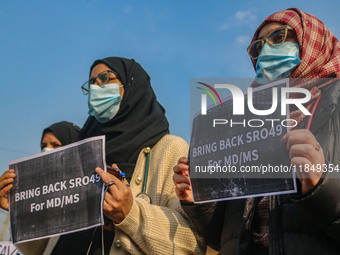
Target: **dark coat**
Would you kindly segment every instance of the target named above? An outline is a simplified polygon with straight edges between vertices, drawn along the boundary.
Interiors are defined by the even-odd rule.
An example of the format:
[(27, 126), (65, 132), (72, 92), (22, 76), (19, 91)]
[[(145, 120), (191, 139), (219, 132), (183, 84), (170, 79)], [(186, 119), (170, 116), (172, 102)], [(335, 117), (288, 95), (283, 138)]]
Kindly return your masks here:
[[(326, 173), (316, 186), (311, 190), (304, 194), (299, 193), (291, 195), (270, 196), (269, 201), (270, 214), (269, 219), (269, 235), (270, 241), (269, 254), (306, 255), (317, 255), (324, 254), (331, 255), (340, 254), (340, 170)], [(234, 200), (197, 205), (182, 202), (182, 207), (191, 218), (201, 233), (205, 235), (207, 243), (212, 247), (220, 251), (220, 254), (256, 254), (251, 238), (252, 230), (252, 221), (259, 198)], [(327, 164), (331, 163), (336, 167), (340, 168), (340, 81), (322, 89), (322, 96), (314, 116), (311, 130), (323, 149)], [(305, 127), (307, 118), (300, 123), (299, 128)]]

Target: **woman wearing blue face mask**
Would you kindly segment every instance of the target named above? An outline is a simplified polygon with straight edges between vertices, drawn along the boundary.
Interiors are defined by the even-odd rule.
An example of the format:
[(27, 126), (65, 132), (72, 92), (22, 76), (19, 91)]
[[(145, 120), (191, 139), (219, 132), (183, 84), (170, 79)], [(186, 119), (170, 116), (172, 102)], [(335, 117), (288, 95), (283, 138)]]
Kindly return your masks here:
[(18, 245), (19, 249), (26, 254), (78, 255), (91, 254), (204, 254), (204, 248), (203, 239), (191, 227), (191, 223), (186, 216), (175, 193), (175, 188), (172, 181), (172, 169), (178, 158), (188, 154), (188, 145), (183, 139), (169, 134), (169, 124), (165, 116), (165, 110), (159, 103), (151, 86), (149, 76), (139, 63), (131, 59), (116, 57), (108, 57), (94, 62), (90, 69), (89, 80), (83, 84), (82, 91), (88, 98), (88, 110), (89, 116), (80, 133), (80, 139), (101, 135), (105, 135), (106, 164), (125, 173), (125, 178), (121, 178), (97, 168), (96, 172), (100, 175), (106, 186), (106, 190), (103, 207), (105, 222), (104, 228), (96, 228), (56, 237)]
[[(243, 199), (197, 205), (193, 204), (190, 182), (188, 176), (189, 167), (187, 159), (181, 157), (174, 169), (174, 180), (177, 195), (182, 201), (182, 207), (193, 221), (196, 226), (205, 237), (208, 244), (218, 250), (220, 254), (252, 254), (256, 255), (279, 254), (293, 255), (298, 254), (318, 255), (323, 254), (340, 254), (340, 202), (339, 198), (340, 188), (339, 171), (323, 171), (327, 168), (340, 169), (340, 81), (336, 78), (340, 78), (340, 43), (321, 21), (312, 15), (295, 8), (273, 13), (259, 26), (248, 49), (256, 74), (253, 86), (257, 87), (280, 78), (320, 78), (317, 82), (313, 80), (290, 80), (290, 85), (308, 89), (311, 94), (311, 99), (304, 106), (312, 113), (312, 117), (306, 116), (298, 109), (290, 108), (290, 117), (298, 123), (297, 127), (283, 136), (282, 140), (286, 145), (292, 165), (304, 171), (297, 171), (298, 194)], [(321, 171), (312, 171), (312, 169), (321, 169)]]

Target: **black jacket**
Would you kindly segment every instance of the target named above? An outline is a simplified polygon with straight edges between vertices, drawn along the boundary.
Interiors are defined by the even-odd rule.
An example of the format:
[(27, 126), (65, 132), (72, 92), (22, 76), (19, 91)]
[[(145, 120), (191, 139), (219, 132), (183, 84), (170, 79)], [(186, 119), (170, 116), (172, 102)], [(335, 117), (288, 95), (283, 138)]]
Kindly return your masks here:
[[(305, 194), (299, 193), (292, 195), (269, 196), (269, 203), (270, 214), (269, 219), (269, 235), (270, 241), (269, 254), (306, 255), (317, 255), (324, 254), (331, 255), (340, 254), (340, 169), (339, 171), (327, 172), (315, 187)], [(191, 218), (201, 233), (205, 235), (207, 243), (222, 254), (257, 254), (251, 237), (252, 231), (252, 221), (259, 198), (247, 198), (249, 199), (232, 200), (198, 205), (182, 202), (182, 207)], [(323, 149), (326, 162), (331, 163), (336, 167), (340, 168), (340, 81), (322, 89), (322, 96), (314, 116), (311, 130)], [(299, 128), (305, 127), (307, 118), (300, 123)]]

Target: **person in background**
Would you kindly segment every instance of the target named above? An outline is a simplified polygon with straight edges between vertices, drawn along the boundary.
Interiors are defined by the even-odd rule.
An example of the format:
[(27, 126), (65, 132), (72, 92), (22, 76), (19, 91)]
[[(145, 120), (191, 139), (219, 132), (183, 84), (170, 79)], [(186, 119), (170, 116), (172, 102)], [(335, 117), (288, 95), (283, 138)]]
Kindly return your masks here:
[(182, 207), (205, 237), (208, 244), (218, 250), (220, 254), (306, 254), (310, 255), (323, 254), (340, 254), (340, 178), (335, 171), (307, 171), (312, 168), (333, 166), (339, 168), (340, 160), (340, 81), (336, 78), (340, 78), (340, 43), (319, 19), (296, 8), (292, 8), (272, 14), (259, 26), (248, 49), (249, 54), (256, 72), (255, 80), (252, 86), (256, 87), (280, 78), (328, 78), (312, 82), (293, 82), (289, 86), (298, 86), (309, 90), (312, 96), (305, 106), (310, 110), (317, 106), (312, 123), (299, 109), (291, 109), (290, 117), (298, 123), (298, 127), (283, 136), (282, 142), (286, 144), (292, 165), (302, 167), (305, 171), (297, 171), (298, 194), (259, 197), (210, 203), (199, 205), (193, 204), (192, 193), (188, 174), (189, 168), (188, 159), (182, 157), (174, 168), (174, 180), (177, 196), (181, 199)]
[[(40, 146), (42, 152), (49, 151), (74, 142), (79, 141), (78, 135), (79, 137), (80, 128), (75, 124), (70, 122), (64, 121), (60, 121), (62, 122), (55, 123), (48, 127), (43, 130)], [(14, 180), (15, 176), (15, 171), (12, 169), (6, 171), (1, 175), (0, 180), (0, 207), (5, 210), (9, 211), (9, 200), (8, 202), (9, 191), (13, 186), (12, 184)]]
[(75, 124), (70, 122), (64, 121), (62, 121), (54, 124), (43, 130), (43, 133), (41, 143), (41, 149), (43, 152), (49, 150), (54, 149), (79, 141), (79, 134), (81, 129)]
[(96, 172), (100, 175), (107, 189), (104, 200), (103, 208), (106, 228), (95, 228), (48, 239), (45, 239), (17, 245), (24, 254), (50, 254), (54, 255), (85, 254), (204, 254), (205, 248), (203, 238), (194, 231), (190, 221), (182, 209), (172, 181), (172, 169), (178, 158), (188, 154), (188, 145), (182, 138), (169, 134), (169, 124), (166, 117), (164, 108), (159, 104), (150, 83), (150, 77), (136, 60), (117, 57), (108, 57), (94, 62), (90, 69), (90, 79), (82, 85), (83, 93), (88, 96), (89, 116), (80, 133), (80, 139), (101, 135), (106, 135), (106, 161), (107, 165), (125, 173), (125, 178), (121, 180), (116, 176), (97, 167)]

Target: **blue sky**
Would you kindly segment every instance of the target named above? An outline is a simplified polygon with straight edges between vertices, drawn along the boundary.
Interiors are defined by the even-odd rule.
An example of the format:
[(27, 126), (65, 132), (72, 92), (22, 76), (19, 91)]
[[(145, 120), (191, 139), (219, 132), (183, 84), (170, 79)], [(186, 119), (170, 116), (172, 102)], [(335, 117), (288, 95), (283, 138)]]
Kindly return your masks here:
[(53, 123), (64, 120), (75, 122), (79, 126), (83, 125), (87, 117), (87, 98), (82, 93), (80, 87), (87, 78), (89, 67), (95, 59), (111, 56), (121, 56), (137, 60), (151, 76), (152, 85), (161, 104), (165, 107), (170, 124), (171, 133), (181, 136), (188, 141), (190, 136), (189, 123), (189, 90), (190, 78), (229, 77), (235, 78), (242, 77), (250, 78), (254, 76), (253, 68), (245, 50), (257, 26), (271, 13), (291, 7), (297, 7), (316, 16), (326, 24), (336, 37), (340, 38), (340, 26), (338, 20), (338, 13), (340, 5), (337, 0), (317, 1), (304, 0), (300, 1), (259, 1), (253, 0), (231, 1), (186, 1), (182, 0), (164, 1), (128, 1), (101, 0), (85, 1), (76, 0), (70, 1), (61, 0), (55, 1), (40, 0), (30, 1), (0, 1), (0, 31), (1, 37), (0, 61), (1, 79), (0, 108), (2, 112), (0, 139), (0, 172), (7, 170), (9, 161), (40, 152), (41, 130)]

